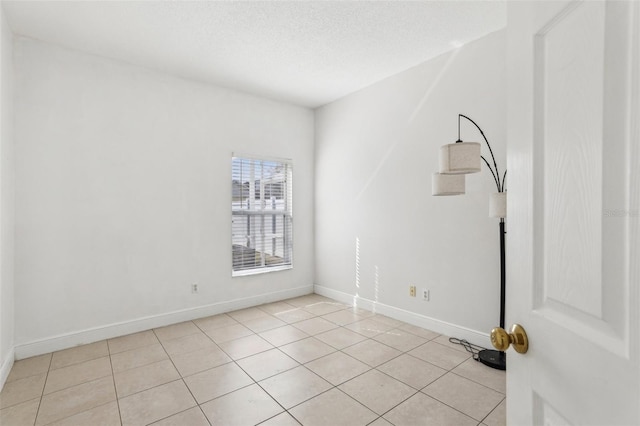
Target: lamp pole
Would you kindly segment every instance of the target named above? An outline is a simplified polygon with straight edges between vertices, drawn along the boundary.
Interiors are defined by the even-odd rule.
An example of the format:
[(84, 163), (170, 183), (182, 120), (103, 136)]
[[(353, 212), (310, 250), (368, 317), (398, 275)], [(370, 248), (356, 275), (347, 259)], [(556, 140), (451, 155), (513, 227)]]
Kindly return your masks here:
[(506, 283), (505, 251), (505, 224), (504, 219), (501, 219), (499, 224), (500, 236), (500, 269), (501, 275), (500, 298), (500, 327), (504, 328), (505, 321)]
[[(505, 259), (505, 221), (501, 216), (499, 224), (500, 258), (500, 327), (504, 329), (505, 319), (506, 272)], [(481, 157), (489, 169), (494, 179), (498, 193), (505, 192), (506, 169), (501, 179), (498, 167), (491, 147), (482, 129), (470, 118), (462, 114), (458, 114), (458, 139), (455, 143), (462, 143), (460, 136), (460, 119), (465, 118), (475, 126), (482, 136), (490, 152), (493, 164), (493, 168), (483, 155)], [(478, 360), (489, 367), (502, 370), (506, 370), (506, 356), (505, 352), (491, 349), (483, 349), (478, 354)]]

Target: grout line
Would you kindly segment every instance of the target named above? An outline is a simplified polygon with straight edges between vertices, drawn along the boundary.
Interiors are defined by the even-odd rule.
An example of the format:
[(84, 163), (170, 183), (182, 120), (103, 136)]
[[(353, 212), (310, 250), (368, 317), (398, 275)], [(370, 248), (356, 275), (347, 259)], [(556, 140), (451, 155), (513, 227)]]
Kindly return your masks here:
[[(107, 402), (99, 404), (76, 413), (71, 414), (61, 418), (54, 420), (46, 425), (48, 425), (52, 423), (56, 423), (69, 418), (89, 411), (109, 404), (115, 401), (107, 401)], [(40, 399), (41, 402), (44, 396), (53, 395), (57, 393), (63, 392), (74, 387), (92, 383), (92, 382), (96, 382), (110, 377), (107, 375), (97, 378), (81, 383), (77, 384), (73, 386), (55, 391), (45, 395)], [(38, 408), (38, 415), (39, 413), (40, 405)], [(37, 420), (37, 414), (36, 417)]]
[[(417, 348), (438, 337), (439, 336), (435, 336), (431, 339), (427, 339), (405, 330), (399, 329), (404, 325), (401, 324), (388, 330), (373, 337), (363, 336), (367, 338), (362, 341), (338, 350), (348, 356), (351, 356), (347, 353), (343, 352), (343, 349), (346, 349), (350, 347), (366, 341), (371, 340), (389, 347), (400, 352), (398, 355), (374, 367), (371, 366), (363, 362), (363, 364), (367, 365), (370, 369), (358, 375), (353, 377), (346, 381), (340, 384), (346, 383), (373, 370), (375, 370), (380, 373), (407, 386), (414, 391), (413, 393), (403, 400), (399, 402), (388, 410), (381, 414), (377, 413), (347, 393), (338, 388), (339, 385), (335, 385), (332, 389), (334, 388), (346, 395), (375, 414), (380, 418), (406, 401), (413, 397), (419, 393), (421, 393), (429, 397), (430, 396), (423, 393), (422, 389), (426, 388), (429, 384), (434, 382), (444, 376), (450, 372), (460, 364), (455, 366), (450, 370), (442, 369), (446, 371), (443, 375), (435, 379), (431, 382), (420, 389), (417, 389), (410, 385), (397, 378), (385, 373), (385, 372), (378, 369), (380, 366), (385, 364), (405, 354), (413, 357), (409, 352)], [(398, 330), (421, 338), (425, 340), (425, 342), (413, 348), (403, 351), (379, 341), (374, 338), (382, 334), (387, 333), (394, 330)], [(453, 407), (449, 407), (472, 419), (475, 421), (476, 420), (467, 414), (462, 412), (458, 410)], [(339, 325), (339, 327), (354, 332), (354, 331), (346, 328), (345, 325)], [(330, 389), (313, 397), (314, 398), (330, 390)], [(324, 356), (316, 359), (320, 359), (332, 354), (329, 354)], [(318, 375), (321, 378), (326, 381), (327, 380)], [(467, 362), (466, 358), (463, 362)], [(301, 404), (307, 401), (305, 401), (297, 405)], [(316, 317), (322, 317), (321, 315)], [(353, 357), (353, 358), (357, 360), (357, 358)], [(420, 360), (426, 362), (428, 361)], [(444, 404), (441, 400), (440, 402)], [(415, 357), (413, 358), (420, 359)], [(442, 368), (437, 366), (435, 367)]]
[(113, 385), (116, 403), (118, 411), (118, 414), (120, 421), (121, 426), (123, 424), (122, 415), (120, 408), (118, 395), (116, 387), (115, 377), (115, 373), (113, 367), (111, 356), (110, 348), (107, 339), (107, 343), (109, 354), (109, 360), (111, 368), (112, 378)]
[[(477, 381), (453, 371), (453, 369), (449, 372), (459, 377), (470, 381), (487, 389), (497, 393), (501, 395), (505, 396), (505, 393), (499, 391), (483, 383), (481, 383)], [(489, 367), (488, 367), (486, 368), (491, 368)]]
[(105, 358), (109, 358), (110, 368), (110, 373), (104, 374), (104, 375), (91, 378), (85, 378), (81, 381), (76, 383), (66, 385), (63, 387), (46, 392), (46, 386), (48, 382), (49, 376), (48, 378), (49, 372), (47, 373), (47, 377), (42, 397), (59, 392), (81, 385), (108, 377), (108, 376), (113, 374), (113, 372), (110, 361), (110, 355), (106, 355), (100, 357), (63, 367), (50, 371), (58, 371), (79, 366), (83, 364), (104, 359)]
[[(168, 358), (171, 362), (174, 368), (178, 374), (183, 384), (188, 391), (196, 405), (202, 413), (206, 420), (209, 424), (211, 426), (211, 423), (206, 415), (202, 409), (195, 396), (185, 381), (184, 378), (178, 369), (173, 360), (166, 350), (162, 342), (158, 337), (153, 328), (152, 331), (158, 340), (160, 344)], [(174, 413), (168, 416), (164, 418), (167, 418), (180, 413)], [(200, 330), (201, 330), (192, 320), (191, 322)], [(181, 411), (184, 412), (194, 407), (189, 407), (188, 409)], [(202, 332), (206, 336), (211, 340), (209, 336)], [(156, 421), (163, 420), (161, 419)]]
[[(160, 422), (164, 420), (179, 414), (181, 414), (192, 409), (197, 407), (200, 408), (196, 402), (196, 406), (190, 407), (186, 409), (173, 413), (167, 416), (153, 421), (153, 422), (149, 424), (150, 426), (158, 422)], [(204, 413), (203, 414), (207, 422), (211, 425), (208, 419)]]
[(286, 410), (284, 410), (284, 411), (273, 416), (264, 420), (257, 424), (255, 425), (257, 426), (262, 425), (267, 422), (281, 415), (285, 414), (291, 416), (298, 425), (302, 425), (293, 415)]
[(211, 422), (206, 414), (202, 408), (202, 406), (196, 402), (197, 406), (200, 411), (209, 425), (212, 426), (213, 426)]
[[(307, 305), (299, 306), (291, 305), (291, 310), (301, 310), (314, 316), (290, 322), (282, 320), (275, 315), (265, 310), (259, 306), (253, 307), (263, 312), (266, 316), (261, 318), (274, 318), (285, 323), (281, 325), (257, 332), (247, 327), (245, 322), (260, 318), (250, 318), (240, 321), (227, 313), (218, 314), (213, 316), (224, 315), (235, 321), (235, 324), (228, 324), (218, 327), (214, 327), (212, 330), (218, 329), (235, 325), (241, 325), (251, 331), (251, 334), (226, 341), (230, 342), (244, 337), (257, 336), (266, 341), (272, 346), (271, 348), (251, 354), (241, 358), (234, 359), (215, 341), (193, 320), (183, 322), (190, 322), (197, 328), (198, 332), (185, 335), (166, 340), (167, 342), (173, 340), (201, 333), (205, 335), (216, 347), (230, 358), (228, 362), (191, 374), (190, 376), (214, 369), (233, 362), (241, 371), (249, 377), (251, 383), (220, 395), (207, 401), (203, 402), (203, 404), (225, 396), (255, 384), (282, 408), (282, 412), (262, 421), (265, 422), (275, 417), (286, 413), (293, 418), (296, 422), (300, 423), (298, 419), (291, 414), (290, 410), (315, 398), (334, 389), (336, 389), (376, 415), (372, 422), (379, 420), (386, 414), (400, 405), (419, 394), (431, 398), (465, 416), (476, 421), (473, 417), (424, 392), (425, 389), (436, 381), (450, 373), (456, 376), (470, 381), (493, 391), (499, 394), (504, 395), (503, 393), (484, 384), (454, 372), (452, 371), (462, 364), (468, 361), (469, 357), (449, 369), (438, 366), (411, 354), (410, 352), (432, 341), (442, 347), (447, 347), (449, 346), (434, 340), (440, 336), (439, 334), (429, 339), (407, 330), (402, 329), (406, 323), (391, 325), (376, 321), (376, 314), (361, 316), (357, 313), (351, 312), (358, 320), (340, 324), (324, 317), (343, 312), (351, 311), (349, 306), (338, 310), (321, 314), (316, 314), (305, 309), (307, 307), (321, 304), (326, 302), (325, 300), (315, 301), (312, 298)], [(311, 397), (306, 399), (287, 409), (279, 402), (257, 381), (238, 363), (244, 359), (264, 353), (273, 349), (277, 349), (281, 354), (291, 359), (298, 365), (276, 373), (260, 380), (263, 381), (299, 367), (302, 367), (330, 385), (329, 388)], [(381, 414), (377, 413), (363, 403), (339, 388), (342, 385), (372, 371), (373, 370), (380, 373), (407, 386), (414, 392), (406, 398), (396, 404), (388, 410)], [(445, 371), (445, 373), (418, 390), (407, 383), (379, 369), (382, 366), (406, 354), (419, 361), (425, 362)], [(336, 385), (330, 382), (319, 374), (309, 368), (307, 364), (335, 354), (340, 353), (349, 357), (365, 365), (367, 369), (363, 372), (344, 381)], [(309, 338), (313, 338), (331, 347), (335, 351), (304, 363), (300, 363), (285, 352), (281, 348), (288, 345), (302, 341)], [(372, 366), (345, 352), (345, 350), (368, 341), (377, 343), (399, 352), (398, 354), (375, 366)], [(376, 340), (376, 338), (385, 334), (392, 333), (394, 330), (417, 337), (426, 341), (417, 346), (406, 350), (401, 350), (390, 345)], [(364, 340), (349, 345), (338, 349), (317, 338), (316, 336), (340, 329), (363, 336)], [(156, 338), (157, 342), (119, 352), (117, 353), (125, 353), (131, 351), (148, 347), (159, 343), (167, 357), (171, 362), (174, 368), (178, 373), (179, 379), (174, 380), (148, 388), (127, 396), (127, 397), (161, 386), (181, 380), (201, 412), (210, 425), (211, 422), (202, 409), (202, 405), (197, 400), (169, 354), (162, 340), (160, 340), (154, 328), (150, 330)], [(286, 326), (291, 326), (309, 335), (306, 337), (294, 340), (281, 345), (274, 345), (259, 334), (264, 333)], [(336, 327), (319, 333), (310, 334), (294, 325), (297, 323), (317, 319), (331, 322)], [(392, 327), (371, 337), (346, 327), (366, 320), (370, 320), (385, 327)], [(122, 425), (122, 414), (120, 410), (119, 401), (116, 385), (112, 359), (111, 349), (109, 343), (109, 339), (105, 339), (107, 346), (113, 386), (116, 397), (116, 402), (121, 423)], [(53, 356), (55, 352), (52, 352), (49, 361), (49, 366), (46, 372), (45, 380), (39, 400), (34, 423), (37, 421), (49, 376), (53, 362)], [(503, 397), (479, 423), (485, 420), (507, 398)], [(185, 410), (174, 413), (164, 418), (171, 417), (189, 410), (194, 407), (190, 407)], [(287, 301), (277, 301), (265, 305), (280, 303), (287, 304)], [(163, 360), (133, 368), (142, 367), (167, 360)], [(98, 407), (93, 407), (82, 412), (88, 411)], [(81, 362), (92, 361), (90, 360), (82, 360)], [(99, 406), (105, 405), (111, 403), (109, 402)], [(169, 327), (176, 324), (173, 324), (165, 327)], [(75, 363), (68, 366), (79, 364)]]
[(38, 417), (40, 413), (40, 409), (42, 404), (42, 400), (44, 396), (44, 391), (46, 387), (47, 382), (49, 373), (51, 371), (51, 367), (53, 358), (53, 354), (52, 352), (50, 358), (49, 362), (49, 366), (46, 373), (45, 381), (43, 385), (42, 392), (39, 400), (38, 407), (36, 411), (36, 415), (34, 419), (34, 425), (36, 424)]
[(392, 423), (387, 420), (383, 418), (381, 417), (383, 416), (378, 415), (378, 417), (373, 420), (366, 425), (366, 426), (370, 426), (371, 425), (377, 421), (381, 419), (384, 421), (388, 422), (388, 423), (393, 425)]
[[(340, 385), (344, 384), (357, 378), (374, 370), (378, 372), (387, 376), (393, 380), (395, 380), (407, 386), (413, 390), (415, 390), (415, 388), (406, 383), (405, 383), (398, 379), (389, 375), (382, 371), (377, 368), (407, 353), (400, 351), (400, 354), (374, 367), (373, 367), (368, 364), (353, 357), (351, 357), (355, 359), (370, 367), (368, 370), (341, 383)], [(418, 390), (385, 412), (381, 414), (379, 414), (363, 403), (359, 401), (354, 397), (338, 388), (339, 384), (336, 388), (343, 393), (366, 408), (371, 411), (375, 414), (380, 418), (385, 414), (392, 410), (399, 405), (410, 398), (416, 395), (421, 390)], [(372, 338), (368, 338), (368, 340), (375, 340)], [(345, 355), (350, 356), (347, 352)], [(397, 350), (397, 348), (391, 348)], [(378, 419), (374, 419), (374, 421)]]
[(399, 402), (395, 405), (386, 411), (379, 415), (382, 417), (390, 412), (399, 406), (415, 396), (420, 393), (420, 391), (416, 391), (406, 398)]
[(109, 356), (117, 355), (130, 352), (136, 350), (147, 348), (156, 344), (160, 344), (159, 340), (153, 331), (153, 329), (148, 329), (150, 330), (146, 330), (139, 332), (133, 333), (128, 335), (120, 336), (121, 337), (125, 337), (130, 336), (133, 334), (145, 333), (148, 331), (152, 332), (152, 333), (156, 339), (156, 342), (145, 344), (116, 352), (111, 352), (111, 347), (110, 349), (109, 341), (119, 338), (119, 337), (114, 338), (106, 339), (108, 347), (109, 352)]
[[(292, 417), (299, 423), (297, 419), (273, 396), (258, 382), (254, 380), (254, 384), (255, 384), (264, 392), (284, 410), (283, 412), (287, 413), (288, 414)], [(270, 417), (272, 418), (278, 415), (283, 414), (281, 413), (275, 414), (277, 415)], [(270, 419), (266, 419), (263, 421), (259, 423), (263, 423)], [(247, 374), (245, 370), (245, 374), (249, 375)], [(241, 368), (243, 367), (238, 366)], [(288, 371), (290, 370), (285, 370)], [(262, 379), (265, 380), (267, 379)]]
[(470, 416), (469, 414), (465, 413), (458, 409), (430, 395), (428, 395), (423, 392), (420, 393), (422, 393), (428, 397), (433, 399), (450, 408), (467, 417), (475, 422), (479, 424), (483, 422), (478, 420)]
[(489, 412), (479, 423), (479, 424), (484, 423), (485, 420), (497, 409), (500, 404), (506, 400), (506, 396)]

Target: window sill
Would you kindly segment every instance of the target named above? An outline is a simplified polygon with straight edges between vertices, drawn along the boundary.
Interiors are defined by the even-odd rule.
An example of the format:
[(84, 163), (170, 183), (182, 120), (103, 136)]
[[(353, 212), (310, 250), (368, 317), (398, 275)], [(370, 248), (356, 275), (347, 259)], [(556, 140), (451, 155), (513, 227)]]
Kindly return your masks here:
[(293, 269), (293, 265), (284, 265), (286, 266), (269, 267), (265, 267), (257, 269), (253, 269), (238, 271), (232, 271), (232, 277), (238, 277), (245, 276), (256, 275), (273, 272), (286, 270)]

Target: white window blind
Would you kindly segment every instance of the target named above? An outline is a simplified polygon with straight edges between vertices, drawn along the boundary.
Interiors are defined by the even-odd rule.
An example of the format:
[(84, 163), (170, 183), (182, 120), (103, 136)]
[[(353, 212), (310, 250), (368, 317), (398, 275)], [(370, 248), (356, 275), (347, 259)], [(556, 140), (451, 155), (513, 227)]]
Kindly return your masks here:
[(292, 166), (290, 161), (284, 160), (251, 158), (233, 155), (232, 160), (232, 275), (236, 276), (292, 268)]

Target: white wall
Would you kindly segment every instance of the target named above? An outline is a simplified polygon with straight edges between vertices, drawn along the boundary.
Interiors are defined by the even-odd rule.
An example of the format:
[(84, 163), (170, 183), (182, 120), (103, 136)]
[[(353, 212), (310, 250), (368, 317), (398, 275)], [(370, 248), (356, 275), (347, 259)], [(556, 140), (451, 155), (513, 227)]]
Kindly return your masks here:
[[(152, 326), (311, 292), (313, 283), (313, 111), (167, 75), (150, 70), (17, 37), (15, 41), (16, 90), (16, 354), (18, 358)], [(294, 159), (294, 270), (231, 279), (231, 152)], [(199, 283), (200, 294), (191, 294), (191, 283)]]
[[(319, 291), (336, 296), (347, 294), (378, 303), (406, 319), (427, 318), (422, 324), (440, 326), (440, 330), (474, 330), (484, 335), (499, 323), (499, 245), (498, 220), (488, 217), (488, 197), (496, 189), (489, 171), (467, 176), (467, 195), (457, 197), (431, 197), (431, 173), (437, 171), (439, 146), (457, 140), (457, 113), (473, 118), (485, 132), (503, 171), (506, 153), (505, 32), (499, 31), (316, 110), (315, 185), (316, 224), (315, 233), (316, 267), (315, 282)], [(430, 289), (431, 302), (409, 297), (410, 284)], [(481, 141), (481, 136), (471, 124), (463, 121), (462, 138), (467, 141)], [(483, 154), (490, 155), (483, 142)]]
[(13, 184), (14, 162), (13, 149), (13, 43), (11, 30), (6, 22), (2, 6), (0, 5), (0, 169), (0, 390), (13, 363), (14, 329), (14, 189)]

